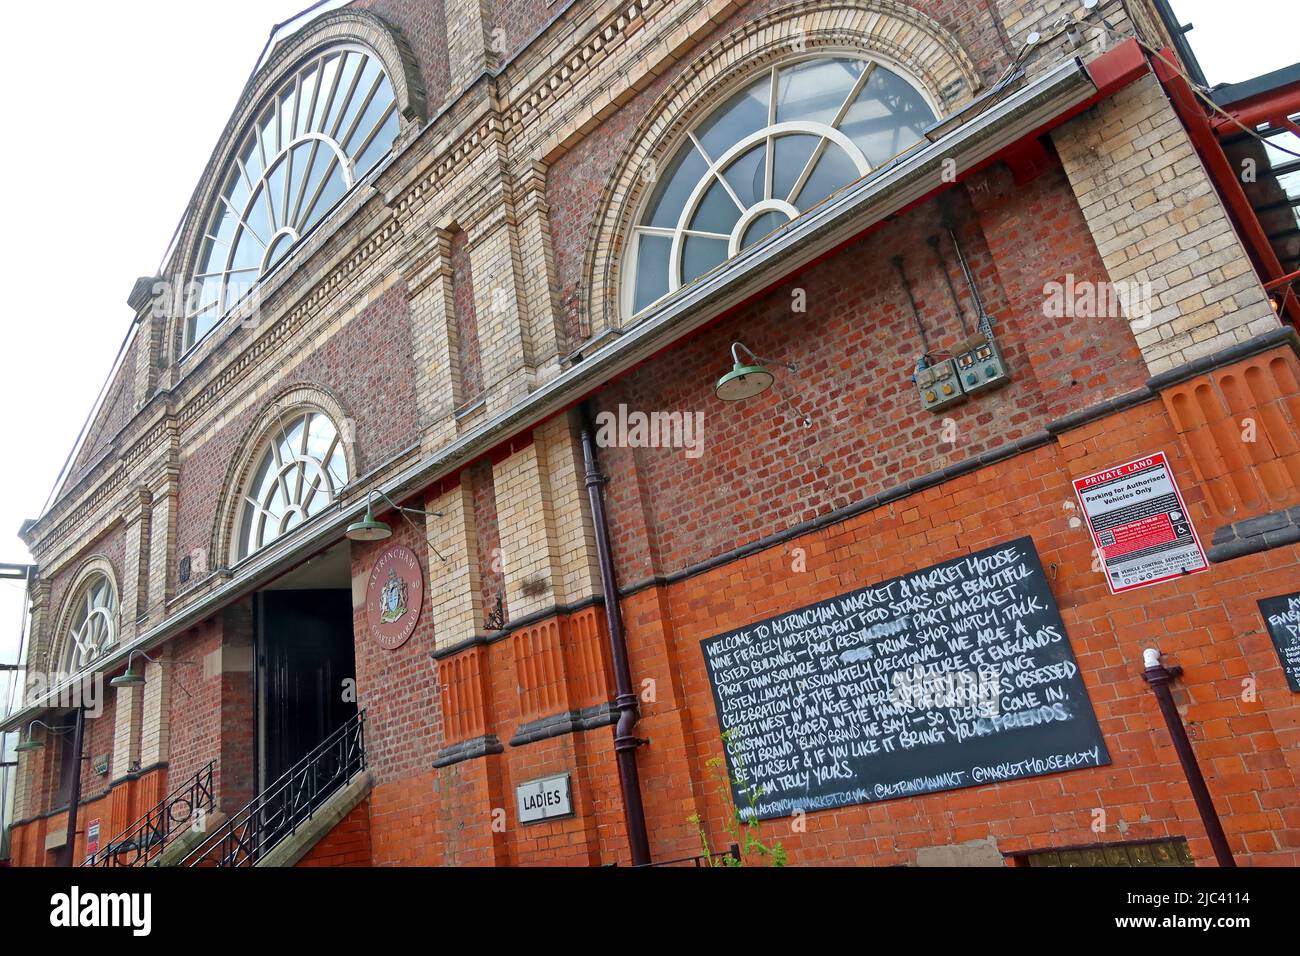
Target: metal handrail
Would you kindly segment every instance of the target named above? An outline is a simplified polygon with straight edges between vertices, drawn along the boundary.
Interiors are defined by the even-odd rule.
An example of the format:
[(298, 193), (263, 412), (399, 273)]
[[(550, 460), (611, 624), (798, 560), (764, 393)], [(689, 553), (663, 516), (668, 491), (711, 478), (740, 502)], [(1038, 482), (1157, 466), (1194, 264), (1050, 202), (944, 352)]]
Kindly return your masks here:
[(132, 867), (145, 866), (158, 857), (173, 839), (173, 835), (185, 825), (195, 823), (214, 808), (213, 773), (216, 761), (212, 760), (99, 850), (84, 860), (81, 866), (104, 867)]
[(333, 732), (291, 768), (235, 813), (180, 862), (179, 866), (209, 866), (230, 867), (251, 866), (305, 822), (340, 788), (366, 767), (364, 740), (365, 711), (362, 710)]

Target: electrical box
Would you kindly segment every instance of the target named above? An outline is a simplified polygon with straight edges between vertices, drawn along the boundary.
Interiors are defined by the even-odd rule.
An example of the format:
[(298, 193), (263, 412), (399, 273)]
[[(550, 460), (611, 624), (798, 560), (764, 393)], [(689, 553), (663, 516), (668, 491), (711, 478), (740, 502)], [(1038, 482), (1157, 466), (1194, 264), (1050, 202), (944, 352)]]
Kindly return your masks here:
[(965, 397), (953, 359), (948, 359), (927, 368), (918, 368), (913, 376), (924, 408), (931, 411), (937, 411), (962, 401)]
[(954, 359), (961, 388), (968, 394), (997, 387), (1009, 381), (1009, 375), (999, 347), (992, 335), (980, 333), (974, 336), (963, 345)]

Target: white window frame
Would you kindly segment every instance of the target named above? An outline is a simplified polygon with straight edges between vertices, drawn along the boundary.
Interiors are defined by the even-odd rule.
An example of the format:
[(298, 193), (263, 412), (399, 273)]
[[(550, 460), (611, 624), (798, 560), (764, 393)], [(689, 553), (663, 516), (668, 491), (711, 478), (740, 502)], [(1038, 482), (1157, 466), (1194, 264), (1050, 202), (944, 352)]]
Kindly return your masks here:
[[(372, 100), (386, 82), (392, 99), (356, 148), (356, 156), (362, 156), (392, 116), (397, 115), (400, 129), (400, 105), (393, 79), (383, 59), (371, 48), (351, 41), (320, 46), (286, 72), (264, 98), (236, 139), (218, 182), (217, 193), (204, 212), (182, 308), (184, 314), (182, 360), (225, 321), (238, 305), (285, 262), (304, 238), (319, 229), (361, 181), (383, 167), (392, 152), (392, 144), (359, 174), (343, 146), (354, 134)], [(315, 112), (324, 62), (332, 56), (356, 53), (365, 57), (346, 91), (342, 91), (335, 71), (322, 121), (328, 121), (337, 94), (346, 95), (345, 104), (357, 93), (361, 75), (369, 60), (378, 65), (379, 73), (369, 91), (359, 91), (364, 98), (348, 130), (339, 130), (345, 111), (342, 107), (330, 133), (311, 129), (296, 133), (303, 75), (315, 69), (317, 85), (312, 88), (309, 110)], [(307, 168), (308, 175), (321, 143), (335, 155), (331, 165), (310, 198), (305, 195), (306, 181), (292, 208), (294, 223), (279, 223), (264, 185), (277, 170), (290, 162), (295, 147), (314, 141)], [(214, 262), (204, 257), (210, 242), (219, 242), (214, 235), (215, 212), (223, 205), (236, 217), (235, 238), (246, 228), (261, 244), (262, 238), (247, 225), (252, 205), (260, 196), (267, 205), (267, 216), (275, 230), (266, 239), (258, 268), (231, 269), (234, 246), (230, 246), (223, 260)], [(291, 87), (294, 113), (290, 128), (294, 136), (269, 158), (261, 130), (263, 117), (272, 109), (276, 128), (282, 132), (281, 100)], [(332, 177), (335, 163), (342, 171), (345, 191), (309, 227), (299, 231), (298, 212), (311, 212)], [(205, 279), (221, 277), (215, 320), (200, 334), (194, 334), (198, 318), (209, 311), (192, 293)], [(241, 209), (236, 209), (226, 197), (233, 169), (249, 192)], [(250, 142), (255, 142), (262, 169), (255, 179), (250, 176), (241, 159)], [(285, 174), (281, 207), (287, 210), (291, 185), (297, 186), (295, 177)], [(269, 255), (283, 238), (291, 245), (272, 262)], [(229, 291), (247, 283), (239, 294), (228, 299)]]
[[(232, 519), (230, 553), (232, 565), (245, 560), (276, 541), (299, 529), (334, 503), (352, 479), (346, 443), (343, 432), (330, 414), (316, 407), (300, 407), (278, 417), (251, 459)], [(269, 487), (271, 495), (278, 489), (285, 504), (283, 513), (277, 516), (270, 509), (271, 500), (262, 501), (255, 497), (258, 490), (254, 486), (269, 456), (276, 479)], [(334, 431), (322, 458), (309, 454), (310, 428), (314, 418), (324, 419)], [(300, 441), (287, 457), (282, 453), (281, 442), (287, 443), (295, 424), (303, 423)], [(253, 509), (248, 551), (242, 551), (244, 522), (249, 509)], [(345, 474), (339, 476), (330, 470), (329, 463), (337, 450), (341, 455)], [(277, 522), (278, 526), (273, 534), (266, 536), (267, 524)], [(298, 521), (290, 526), (289, 521), (294, 514)]]
[[(741, 243), (750, 224), (764, 212), (777, 210), (792, 220), (809, 212), (797, 209), (789, 200), (798, 196), (830, 141), (843, 149), (858, 170), (860, 179), (874, 169), (853, 140), (833, 126), (839, 123), (878, 65), (883, 67), (911, 86), (922, 98), (938, 121), (944, 113), (932, 94), (907, 69), (885, 55), (842, 47), (828, 46), (764, 66), (771, 80), (768, 96), (768, 124), (733, 144), (715, 160), (700, 143), (695, 132), (735, 95), (752, 84), (761, 73), (749, 74), (720, 92), (709, 109), (700, 113), (685, 133), (663, 154), (669, 163), (689, 141), (708, 164), (683, 207), (675, 228), (640, 226), (659, 181), (647, 183), (628, 225), (628, 240), (621, 261), (618, 281), (620, 314), (627, 321), (646, 312), (687, 284), (682, 281), (683, 245), (688, 235), (728, 240), (728, 261), (741, 250)], [(780, 72), (804, 62), (852, 57), (866, 64), (830, 124), (807, 121), (775, 122)], [(672, 239), (669, 257), (669, 289), (663, 296), (636, 310), (635, 298), (640, 239), (644, 235), (656, 235)], [(772, 197), (774, 139), (794, 132), (822, 137), (785, 199)], [(767, 147), (765, 162), (765, 198), (746, 209), (722, 173), (733, 160), (766, 139)], [(719, 182), (743, 212), (729, 235), (686, 229), (706, 192)]]

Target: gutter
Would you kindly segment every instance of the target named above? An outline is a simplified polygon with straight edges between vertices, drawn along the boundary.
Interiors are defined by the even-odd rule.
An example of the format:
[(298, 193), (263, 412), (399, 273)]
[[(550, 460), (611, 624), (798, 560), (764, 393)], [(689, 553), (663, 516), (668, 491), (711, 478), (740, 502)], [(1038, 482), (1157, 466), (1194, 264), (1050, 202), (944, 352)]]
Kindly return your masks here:
[[(999, 101), (960, 127), (892, 161), (650, 309), (638, 323), (606, 343), (508, 409), (375, 487), (394, 500), (402, 500), (462, 468), (518, 433), (539, 424), (576, 403), (608, 382), (772, 287), (792, 273), (822, 259), (879, 224), (954, 184), (944, 181), (944, 160), (953, 159), (963, 175), (988, 165), (1016, 143), (1059, 125), (1140, 74), (1128, 69), (1118, 81), (1100, 65), (1129, 48), (1123, 44), (1086, 65), (1072, 57)], [(15, 729), (58, 699), (60, 693), (92, 673), (109, 673), (125, 665), (130, 652), (151, 650), (342, 538), (347, 525), (362, 517), (366, 495), (315, 517), (295, 534), (260, 551), (237, 569), (238, 576), (105, 658), (91, 671), (76, 675), (0, 722), (0, 731)]]

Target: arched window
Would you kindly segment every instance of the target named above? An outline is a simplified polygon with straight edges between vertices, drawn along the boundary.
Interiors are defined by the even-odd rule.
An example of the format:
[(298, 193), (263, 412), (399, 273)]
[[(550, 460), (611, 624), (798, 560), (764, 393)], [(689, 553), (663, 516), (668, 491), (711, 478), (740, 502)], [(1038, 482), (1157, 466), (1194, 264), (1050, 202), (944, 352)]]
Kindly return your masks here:
[(317, 410), (292, 413), (277, 422), (242, 494), (234, 557), (239, 560), (257, 551), (321, 511), (332, 502), (349, 479), (347, 460), (340, 434), (329, 417)]
[(105, 573), (93, 572), (79, 587), (70, 604), (70, 616), (61, 667), (64, 672), (73, 673), (83, 670), (104, 656), (105, 652), (117, 643), (117, 600), (112, 580)]
[(632, 231), (624, 282), (624, 309), (633, 315), (683, 285), (688, 284), (842, 188), (920, 141), (937, 116), (925, 97), (912, 84), (878, 62), (845, 55), (815, 57), (770, 68), (698, 122), (659, 173)]
[(282, 82), (244, 135), (231, 160), (220, 193), (209, 210), (186, 304), (186, 347), (198, 341), (337, 204), (347, 192), (389, 152), (400, 125), (394, 89), (379, 58), (363, 47), (348, 44), (332, 46), (313, 56)]

